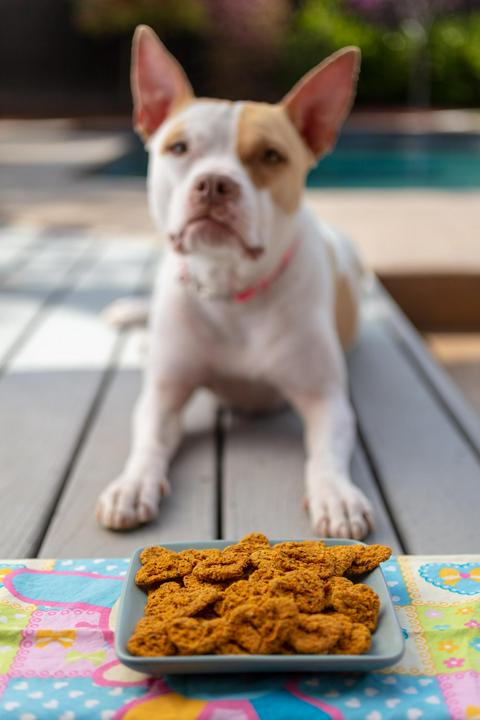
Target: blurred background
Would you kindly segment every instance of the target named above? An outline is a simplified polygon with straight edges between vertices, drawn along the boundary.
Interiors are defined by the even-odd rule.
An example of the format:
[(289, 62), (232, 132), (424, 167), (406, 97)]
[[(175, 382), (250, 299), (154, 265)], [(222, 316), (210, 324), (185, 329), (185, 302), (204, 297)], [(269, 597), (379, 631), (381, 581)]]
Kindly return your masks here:
[(480, 0), (0, 0), (0, 222), (3, 227), (30, 225), (68, 229), (93, 228), (98, 237), (153, 233), (147, 211), (144, 186), (146, 158), (142, 145), (131, 131), (129, 73), (131, 36), (137, 23), (150, 24), (184, 67), (198, 96), (278, 101), (304, 72), (342, 46), (353, 44), (361, 47), (363, 59), (356, 105), (334, 153), (313, 170), (308, 181), (309, 199), (324, 218), (344, 227), (359, 245), (369, 266), (373, 268), (475, 406), (480, 405)]

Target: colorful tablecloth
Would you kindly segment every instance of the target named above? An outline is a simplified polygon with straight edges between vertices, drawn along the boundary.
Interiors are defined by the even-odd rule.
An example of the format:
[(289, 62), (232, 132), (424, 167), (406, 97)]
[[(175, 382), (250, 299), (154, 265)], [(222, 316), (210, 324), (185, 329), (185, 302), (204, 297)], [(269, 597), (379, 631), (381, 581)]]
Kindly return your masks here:
[(98, 720), (317, 720), (321, 718), (358, 720), (432, 719), (480, 720), (480, 556), (440, 557), (401, 556), (383, 564), (383, 569), (406, 641), (406, 652), (398, 665), (372, 674), (323, 674), (283, 675), (169, 676), (156, 681), (133, 673), (117, 663), (113, 647), (113, 632), (117, 603), (128, 559), (0, 561), (0, 717), (24, 720)]

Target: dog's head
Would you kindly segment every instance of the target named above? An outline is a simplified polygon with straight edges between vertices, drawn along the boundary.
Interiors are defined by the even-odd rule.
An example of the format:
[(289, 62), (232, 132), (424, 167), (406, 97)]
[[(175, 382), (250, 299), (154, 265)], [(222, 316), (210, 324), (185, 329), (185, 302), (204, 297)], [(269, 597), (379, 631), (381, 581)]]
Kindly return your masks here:
[(165, 48), (150, 28), (141, 25), (134, 34), (132, 61), (132, 87), (134, 103), (134, 126), (146, 142), (150, 156), (148, 185), (150, 208), (157, 227), (166, 235), (178, 253), (218, 253), (233, 252), (253, 261), (266, 252), (291, 222), (299, 208), (306, 174), (317, 160), (333, 148), (338, 132), (350, 109), (354, 95), (359, 65), (359, 49), (352, 47), (343, 49), (323, 62), (304, 77), (279, 104), (197, 99), (181, 67)]

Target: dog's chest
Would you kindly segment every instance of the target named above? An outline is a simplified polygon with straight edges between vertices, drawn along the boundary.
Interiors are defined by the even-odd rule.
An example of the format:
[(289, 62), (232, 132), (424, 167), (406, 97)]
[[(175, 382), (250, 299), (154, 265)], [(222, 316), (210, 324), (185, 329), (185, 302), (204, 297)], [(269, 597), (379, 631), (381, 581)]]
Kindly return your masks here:
[(197, 320), (196, 331), (202, 334), (200, 342), (205, 360), (205, 369), (210, 382), (219, 378), (242, 378), (253, 382), (269, 380), (272, 368), (294, 342), (293, 322), (281, 312), (281, 307), (273, 301), (269, 303), (267, 297), (261, 295), (249, 302), (238, 304), (230, 301), (202, 299), (201, 304), (201, 319)]

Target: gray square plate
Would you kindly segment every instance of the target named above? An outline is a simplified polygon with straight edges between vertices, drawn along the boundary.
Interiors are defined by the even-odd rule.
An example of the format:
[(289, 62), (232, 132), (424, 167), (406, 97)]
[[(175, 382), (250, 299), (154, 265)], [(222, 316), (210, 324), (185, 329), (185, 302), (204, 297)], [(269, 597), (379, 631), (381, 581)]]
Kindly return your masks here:
[[(115, 649), (120, 662), (139, 672), (154, 676), (178, 673), (271, 672), (368, 671), (394, 664), (404, 652), (404, 640), (381, 569), (377, 569), (362, 578), (362, 582), (368, 585), (378, 594), (381, 604), (379, 623), (368, 652), (360, 655), (213, 655), (170, 657), (138, 657), (130, 654), (127, 649), (127, 643), (138, 621), (143, 615), (147, 595), (135, 585), (135, 575), (140, 566), (140, 549), (133, 555), (123, 589), (118, 614), (115, 638)], [(190, 548), (223, 548), (235, 541), (217, 540), (213, 541), (161, 544), (175, 552)], [(334, 539), (325, 539), (325, 545), (359, 544), (352, 540)], [(285, 541), (279, 539), (270, 541), (274, 544)]]

